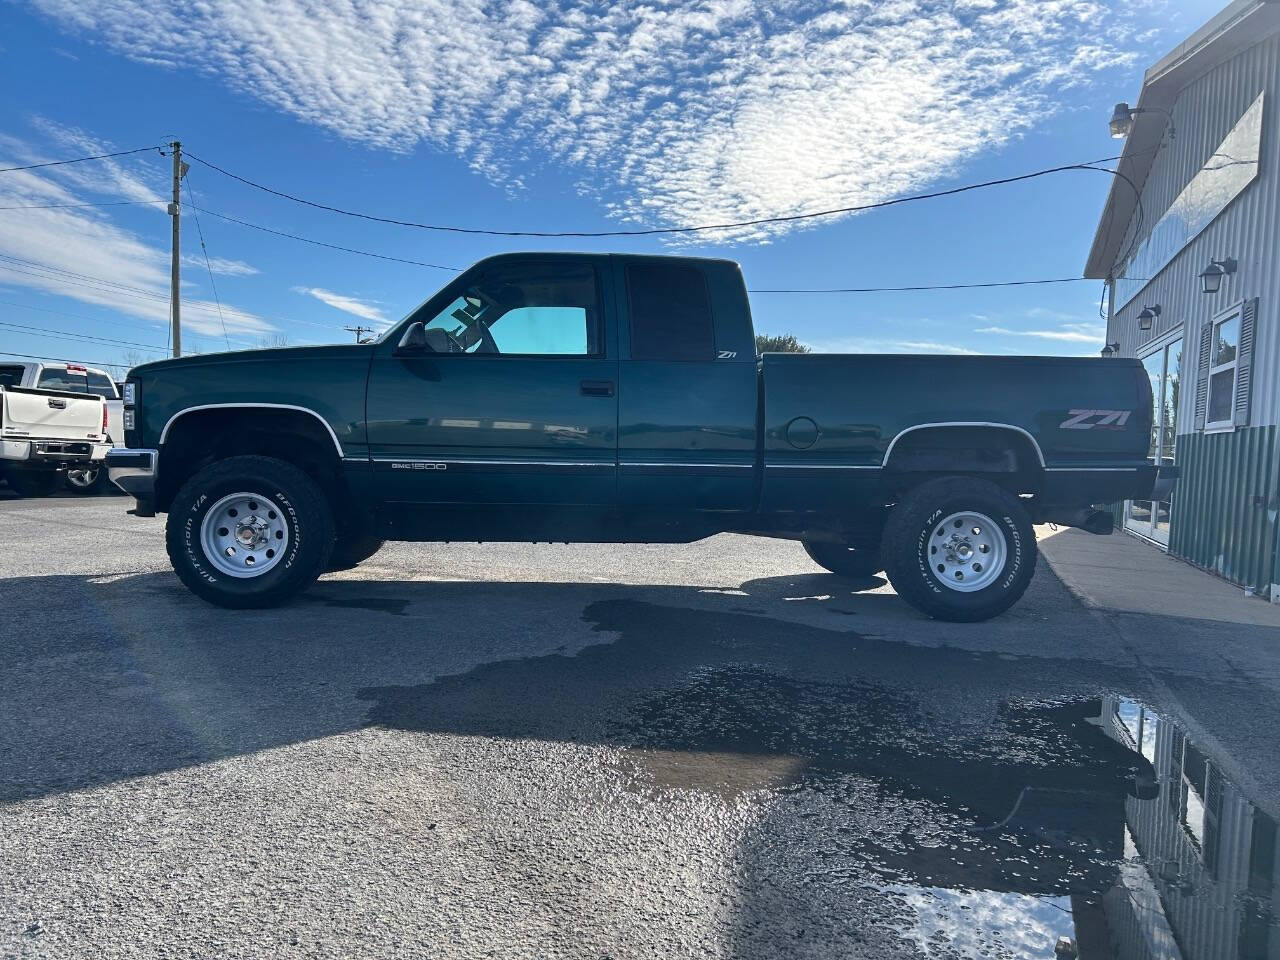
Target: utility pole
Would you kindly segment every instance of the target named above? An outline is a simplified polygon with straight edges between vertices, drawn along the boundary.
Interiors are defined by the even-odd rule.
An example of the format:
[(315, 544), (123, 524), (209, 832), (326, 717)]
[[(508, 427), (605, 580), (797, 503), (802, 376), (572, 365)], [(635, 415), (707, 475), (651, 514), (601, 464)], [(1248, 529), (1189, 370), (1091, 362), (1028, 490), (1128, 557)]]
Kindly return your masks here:
[(357, 343), (363, 343), (362, 336), (367, 333), (374, 333), (374, 328), (363, 327), (361, 324), (354, 327), (348, 326), (344, 326), (343, 329), (350, 332), (353, 332)]
[(173, 163), (172, 186), (172, 200), (168, 208), (172, 223), (171, 254), (171, 331), (172, 357), (181, 357), (180, 295), (180, 221), (181, 179), (189, 168), (181, 159), (181, 143), (175, 140), (170, 144)]

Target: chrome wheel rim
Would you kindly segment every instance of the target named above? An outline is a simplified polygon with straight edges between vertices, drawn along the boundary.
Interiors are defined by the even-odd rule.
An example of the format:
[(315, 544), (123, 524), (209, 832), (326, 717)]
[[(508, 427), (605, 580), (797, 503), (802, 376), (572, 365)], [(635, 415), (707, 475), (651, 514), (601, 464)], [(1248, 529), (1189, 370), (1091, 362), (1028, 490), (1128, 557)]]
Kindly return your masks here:
[(988, 516), (972, 511), (960, 511), (947, 516), (933, 526), (925, 548), (929, 567), (936, 580), (948, 589), (964, 593), (982, 590), (998, 579), (1004, 570), (1008, 554), (1007, 543), (1002, 529)]
[(253, 492), (237, 492), (221, 498), (206, 512), (201, 525), (200, 541), (207, 560), (218, 571), (229, 576), (247, 579), (261, 576), (273, 569), (284, 555), (290, 542), (290, 532), (282, 513), (268, 497)]
[(71, 469), (66, 471), (66, 476), (68, 480), (73, 486), (81, 488), (88, 488), (96, 481), (98, 472), (96, 469)]

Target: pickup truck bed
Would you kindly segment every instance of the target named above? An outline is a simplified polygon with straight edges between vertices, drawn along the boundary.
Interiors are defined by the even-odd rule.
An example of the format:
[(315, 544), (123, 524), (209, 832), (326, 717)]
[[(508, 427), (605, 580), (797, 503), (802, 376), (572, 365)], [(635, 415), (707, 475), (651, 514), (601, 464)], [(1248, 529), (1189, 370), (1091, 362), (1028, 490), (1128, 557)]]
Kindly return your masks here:
[(864, 577), (885, 570), (903, 598), (933, 616), (979, 620), (1005, 610), (1024, 590), (1036, 563), (1032, 523), (1051, 520), (1104, 533), (1111, 525), (1094, 504), (1149, 494), (1157, 471), (1146, 458), (1152, 419), (1151, 387), (1137, 361), (1088, 359), (757, 354), (741, 271), (729, 261), (607, 255), (511, 254), (474, 265), (373, 344), (255, 351), (160, 362), (135, 369), (126, 385), (127, 448), (108, 455), (113, 481), (137, 498), (139, 513), (169, 512), (169, 553), (183, 582), (211, 602), (243, 607), (279, 602), (325, 570), (355, 565), (385, 540), (541, 540), (685, 542), (726, 530), (801, 540), (814, 561), (840, 575)]
[(12, 488), (24, 495), (46, 495), (56, 486), (58, 470), (79, 465), (101, 464), (109, 447), (106, 441), (106, 402), (100, 397), (62, 391), (0, 385), (0, 473)]

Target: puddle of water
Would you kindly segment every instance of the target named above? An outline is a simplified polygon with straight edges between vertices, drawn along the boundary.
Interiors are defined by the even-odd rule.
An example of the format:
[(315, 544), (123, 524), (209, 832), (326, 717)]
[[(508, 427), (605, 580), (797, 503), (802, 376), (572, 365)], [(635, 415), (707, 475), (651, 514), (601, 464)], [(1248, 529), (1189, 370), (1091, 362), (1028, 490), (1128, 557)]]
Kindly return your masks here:
[(424, 685), (365, 688), (369, 723), (400, 729), (608, 746), (623, 784), (650, 803), (684, 803), (689, 792), (741, 807), (748, 822), (731, 855), (732, 889), (725, 891), (730, 956), (865, 956), (1171, 958), (1194, 960), (1280, 960), (1277, 824), (1221, 772), (1223, 764), (1172, 721), (1137, 701), (1098, 693), (1100, 689), (1141, 687), (1133, 671), (1081, 661), (894, 643), (867, 635), (749, 615), (617, 600), (592, 602), (582, 616), (610, 640), (564, 655), (492, 662)]
[(1136, 701), (1115, 696), (1054, 702), (1001, 704), (987, 733), (953, 735), (944, 721), (902, 697), (872, 685), (796, 679), (748, 663), (696, 669), (679, 685), (638, 704), (627, 724), (634, 747), (624, 752), (634, 785), (645, 791), (698, 790), (728, 798), (761, 797), (761, 819), (745, 841), (743, 888), (749, 895), (767, 885), (770, 909), (791, 898), (792, 922), (820, 924), (842, 911), (863, 925), (872, 943), (879, 934), (911, 953), (952, 957), (1179, 958), (1190, 960), (1276, 960), (1280, 955), (1277, 824), (1243, 795), (1207, 754), (1174, 723)]
[(733, 799), (756, 790), (779, 790), (795, 782), (809, 764), (807, 758), (786, 755), (737, 753), (724, 751), (696, 751), (640, 748), (627, 751), (622, 762), (630, 766), (633, 778), (629, 786), (646, 793), (664, 790), (690, 790), (715, 794), (727, 799)]

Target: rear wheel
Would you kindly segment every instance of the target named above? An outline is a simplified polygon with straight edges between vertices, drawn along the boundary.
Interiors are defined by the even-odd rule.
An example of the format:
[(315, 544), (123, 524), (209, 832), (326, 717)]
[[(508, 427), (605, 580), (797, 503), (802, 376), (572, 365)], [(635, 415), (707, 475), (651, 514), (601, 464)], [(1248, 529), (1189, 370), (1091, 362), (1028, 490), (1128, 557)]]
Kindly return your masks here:
[(374, 555), (385, 543), (383, 539), (365, 534), (355, 533), (336, 536), (325, 572), (335, 572), (353, 568)]
[(105, 469), (100, 467), (90, 467), (88, 468), (70, 468), (66, 470), (64, 479), (66, 488), (76, 493), (87, 494), (93, 494), (102, 490), (106, 485), (107, 474)]
[(891, 512), (885, 527), (883, 549), (888, 577), (900, 597), (917, 609), (937, 619), (958, 622), (984, 621), (1005, 611), (1023, 595), (1034, 573), (1037, 555), (1033, 526), (1019, 499), (991, 482), (965, 477), (946, 477), (924, 483), (909, 492)]
[(861, 579), (872, 577), (883, 570), (884, 566), (879, 549), (856, 549), (837, 543), (805, 540), (801, 542), (806, 553), (818, 565), (839, 576)]
[(5, 477), (11, 489), (23, 497), (48, 497), (53, 495), (57, 487), (58, 478), (57, 471), (50, 469), (11, 468), (5, 472)]
[(187, 587), (208, 602), (231, 608), (265, 607), (280, 604), (312, 583), (325, 568), (333, 542), (333, 524), (330, 507), (319, 487), (301, 469), (283, 461), (261, 456), (237, 456), (212, 464), (197, 473), (180, 488), (170, 507), (166, 530), (167, 551), (176, 573)]

